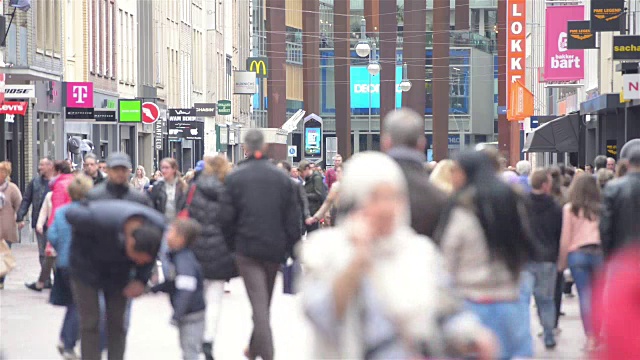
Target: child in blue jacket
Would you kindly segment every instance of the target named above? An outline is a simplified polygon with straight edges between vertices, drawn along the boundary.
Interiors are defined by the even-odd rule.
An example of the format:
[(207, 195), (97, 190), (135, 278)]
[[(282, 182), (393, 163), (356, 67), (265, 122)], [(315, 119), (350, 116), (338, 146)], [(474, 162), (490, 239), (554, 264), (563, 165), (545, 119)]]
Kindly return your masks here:
[(166, 237), (170, 251), (168, 255), (169, 263), (169, 273), (165, 282), (155, 286), (151, 289), (154, 293), (160, 291), (169, 293), (174, 312), (170, 323), (178, 326), (181, 346), (184, 360), (198, 359), (201, 349), (205, 326), (205, 303), (203, 289), (203, 276), (201, 268), (194, 254), (189, 248), (200, 232), (200, 225), (192, 219), (176, 219), (168, 229)]

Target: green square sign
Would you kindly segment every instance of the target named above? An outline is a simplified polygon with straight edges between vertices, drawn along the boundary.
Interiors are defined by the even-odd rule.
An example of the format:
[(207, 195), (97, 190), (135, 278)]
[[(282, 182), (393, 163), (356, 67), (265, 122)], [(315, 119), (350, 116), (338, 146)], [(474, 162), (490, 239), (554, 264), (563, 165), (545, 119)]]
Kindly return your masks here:
[(232, 110), (231, 107), (231, 101), (229, 100), (219, 100), (218, 103), (218, 115), (231, 115)]
[(138, 123), (142, 122), (142, 100), (124, 100), (120, 99), (119, 102), (119, 122), (126, 123)]

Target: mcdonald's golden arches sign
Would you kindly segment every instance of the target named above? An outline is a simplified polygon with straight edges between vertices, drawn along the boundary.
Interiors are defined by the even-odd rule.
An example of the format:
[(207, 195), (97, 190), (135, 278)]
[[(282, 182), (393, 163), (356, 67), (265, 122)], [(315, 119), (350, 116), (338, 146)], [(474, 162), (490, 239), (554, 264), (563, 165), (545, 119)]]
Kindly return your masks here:
[(257, 78), (268, 78), (268, 57), (251, 57), (246, 59), (246, 70), (251, 72), (255, 72)]

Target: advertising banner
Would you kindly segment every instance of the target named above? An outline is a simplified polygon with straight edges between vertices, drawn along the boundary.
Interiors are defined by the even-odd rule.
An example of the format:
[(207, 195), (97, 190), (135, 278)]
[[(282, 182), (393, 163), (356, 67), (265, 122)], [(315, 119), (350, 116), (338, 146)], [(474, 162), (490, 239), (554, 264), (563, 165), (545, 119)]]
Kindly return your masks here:
[[(374, 76), (370, 75), (366, 67), (357, 67), (353, 66), (350, 68), (351, 102), (351, 108), (367, 109), (370, 107), (373, 109), (380, 109), (380, 75)], [(398, 87), (402, 80), (402, 66), (396, 66), (396, 90), (395, 94), (396, 102), (396, 108), (400, 108), (402, 104), (402, 90)], [(371, 100), (371, 106), (368, 105)]]
[(119, 102), (119, 122), (124, 123), (138, 123), (142, 122), (142, 100), (124, 100), (120, 99)]
[(596, 48), (596, 38), (594, 33), (590, 27), (590, 21), (568, 21), (568, 28), (567, 49), (592, 49)]
[(590, 22), (592, 31), (597, 32), (601, 32), (620, 31), (620, 22), (624, 13), (624, 0), (591, 0)]
[(246, 61), (246, 70), (250, 71), (255, 73), (257, 78), (268, 78), (268, 57), (249, 57)]
[(196, 110), (196, 116), (207, 117), (212, 117), (216, 115), (216, 111), (217, 105), (216, 103), (196, 103), (195, 102), (194, 107)]
[(231, 104), (231, 100), (219, 100), (217, 104), (218, 111), (218, 115), (231, 115), (232, 109)]
[(636, 35), (628, 35), (624, 36), (614, 36), (613, 41), (613, 60), (640, 60), (640, 36)]
[(323, 141), (323, 123), (322, 118), (315, 114), (311, 114), (304, 119), (303, 129), (304, 143), (304, 157), (313, 160), (321, 160), (323, 157), (323, 149), (322, 145)]
[(4, 101), (0, 106), (0, 114), (21, 115), (25, 115), (27, 111), (28, 107), (28, 102), (10, 102)]
[(545, 81), (576, 81), (584, 78), (584, 50), (569, 50), (567, 46), (568, 37), (567, 33), (568, 21), (575, 20), (583, 20), (584, 6), (551, 6), (546, 8), (546, 25), (545, 48)]
[(109, 109), (95, 109), (94, 112), (94, 117), (95, 121), (104, 122), (115, 122), (117, 121), (116, 112), (115, 110)]
[(148, 102), (146, 102), (142, 104), (142, 122), (146, 124), (152, 124), (156, 122), (159, 118), (160, 114), (160, 110), (158, 106), (154, 103)]
[(623, 92), (625, 100), (629, 100), (640, 99), (640, 74), (624, 74), (623, 77), (623, 82), (624, 90)]
[(169, 139), (176, 140), (174, 139), (197, 140), (203, 140), (204, 134), (204, 121), (197, 121), (196, 112), (194, 108), (188, 109), (184, 108), (182, 109), (169, 109), (168, 127)]
[(93, 83), (89, 82), (67, 82), (65, 87), (66, 93), (66, 107), (77, 108), (94, 108), (93, 89)]
[(94, 108), (79, 108), (65, 107), (65, 120), (94, 120), (95, 116), (94, 115)]
[(248, 71), (235, 71), (234, 74), (234, 94), (243, 95), (252, 95), (256, 93), (256, 73)]
[(163, 150), (163, 142), (165, 130), (166, 122), (166, 115), (167, 111), (165, 109), (161, 109), (159, 119), (153, 124), (154, 130), (154, 144), (156, 150)]
[(510, 97), (510, 103), (508, 104), (507, 115), (507, 119), (510, 121), (522, 121), (534, 114), (534, 95), (519, 81), (512, 84)]
[(525, 59), (526, 55), (526, 0), (507, 0), (508, 7), (507, 18), (507, 72), (507, 104), (510, 104), (510, 96), (513, 84), (517, 81), (524, 81), (526, 74), (526, 63)]

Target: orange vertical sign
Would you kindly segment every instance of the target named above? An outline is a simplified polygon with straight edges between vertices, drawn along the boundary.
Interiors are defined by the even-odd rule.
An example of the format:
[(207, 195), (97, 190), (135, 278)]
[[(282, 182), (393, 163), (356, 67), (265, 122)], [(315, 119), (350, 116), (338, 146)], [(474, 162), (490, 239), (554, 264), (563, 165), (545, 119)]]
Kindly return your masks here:
[(522, 121), (534, 114), (534, 96), (519, 80), (511, 84), (511, 91), (509, 95), (509, 101), (507, 112), (507, 119), (510, 121)]
[(525, 82), (526, 42), (526, 0), (507, 0), (507, 64), (507, 99), (506, 103), (508, 107), (512, 104), (511, 98), (512, 90), (516, 81)]

